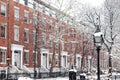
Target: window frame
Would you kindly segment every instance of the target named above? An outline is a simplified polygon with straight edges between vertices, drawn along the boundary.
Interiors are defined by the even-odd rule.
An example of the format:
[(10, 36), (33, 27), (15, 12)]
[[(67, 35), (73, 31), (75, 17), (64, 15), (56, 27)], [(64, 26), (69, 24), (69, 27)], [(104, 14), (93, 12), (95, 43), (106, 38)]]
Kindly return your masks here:
[[(0, 26), (1, 34), (0, 32), (0, 37), (5, 39), (6, 37), (6, 23), (2, 23)], [(1, 35), (3, 35), (3, 31), (2, 27), (4, 27), (4, 36)]]
[(25, 10), (24, 11), (24, 23), (27, 23), (28, 25), (29, 21), (29, 12)]
[[(3, 2), (1, 2), (1, 10), (0, 12), (1, 15), (6, 17), (7, 13), (6, 15), (7, 11), (6, 13), (7, 9), (7, 5)], [(2, 8), (3, 9), (2, 6), (3, 4), (4, 8), (4, 9), (3, 11)]]
[(36, 26), (37, 24), (37, 15), (33, 15), (33, 26)]
[[(28, 65), (29, 63), (29, 50), (24, 50), (24, 55), (23, 53), (24, 57), (24, 61), (23, 61), (25, 65)], [(26, 56), (26, 54), (27, 54), (27, 55)]]
[[(0, 47), (0, 60), (1, 58), (0, 63), (1, 64), (6, 64), (6, 49), (4, 49)], [(1, 53), (2, 50), (2, 53), (4, 50), (4, 53), (3, 53), (2, 54), (4, 54), (4, 58), (3, 57), (4, 61), (1, 61), (2, 59)]]
[[(19, 21), (20, 18), (20, 14), (19, 15), (20, 11), (19, 11), (19, 8), (15, 6), (14, 8), (14, 20), (16, 20)], [(15, 10), (17, 10), (18, 11), (17, 14), (16, 13)], [(16, 14), (16, 15), (15, 14)]]
[[(19, 41), (20, 34), (19, 30), (19, 26), (15, 25), (14, 26), (14, 41)], [(15, 31), (16, 30), (18, 31)]]
[[(25, 28), (24, 30), (24, 42), (27, 43), (29, 42), (29, 29)], [(28, 33), (25, 34), (26, 31)], [(28, 40), (25, 40), (26, 39)]]

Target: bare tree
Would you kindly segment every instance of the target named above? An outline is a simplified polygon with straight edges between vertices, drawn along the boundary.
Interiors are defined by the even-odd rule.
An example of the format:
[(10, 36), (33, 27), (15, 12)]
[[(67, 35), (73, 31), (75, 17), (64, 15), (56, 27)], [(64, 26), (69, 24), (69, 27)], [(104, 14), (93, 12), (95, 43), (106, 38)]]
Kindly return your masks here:
[(112, 69), (112, 63), (111, 54), (115, 53), (113, 51), (113, 45), (115, 45), (117, 40), (118, 40), (119, 33), (120, 29), (118, 26), (120, 24), (119, 21), (120, 15), (119, 17), (120, 13), (118, 10), (120, 10), (118, 8), (118, 4), (116, 4), (116, 2), (119, 3), (118, 0), (113, 1), (111, 0), (106, 0), (105, 3), (105, 13), (106, 11), (105, 16), (105, 24), (106, 22), (104, 33), (104, 42), (109, 54), (109, 73), (111, 73)]
[(112, 68), (111, 53), (113, 53), (115, 52), (111, 49), (113, 49), (113, 44), (114, 46), (117, 42), (118, 45), (118, 38), (120, 37), (118, 37), (120, 30), (119, 26), (118, 28), (119, 22), (119, 14), (120, 14), (118, 10), (119, 10), (118, 5), (115, 4), (120, 2), (116, 2), (120, 0), (111, 1), (113, 0), (106, 0), (105, 3), (104, 11), (103, 8), (98, 10), (99, 9), (91, 9), (91, 12), (89, 9), (89, 12), (88, 10), (86, 14), (87, 18), (86, 18), (88, 22), (89, 22), (95, 26), (96, 28), (96, 24), (100, 26), (99, 27), (103, 30), (101, 31), (104, 32), (104, 43), (106, 47), (109, 54), (109, 63), (108, 61), (109, 65), (109, 73), (111, 73)]
[(67, 24), (69, 23), (66, 23), (65, 22), (71, 21), (70, 20), (72, 19), (70, 15), (68, 15), (69, 11), (71, 8), (70, 8), (72, 4), (69, 3), (73, 1), (74, 0), (71, 0), (67, 3), (70, 5), (65, 5), (65, 4), (64, 0), (56, 0), (55, 3), (55, 7), (57, 7), (53, 9), (56, 11), (55, 13), (56, 19), (56, 21), (54, 25), (55, 27), (54, 26), (54, 30), (50, 35), (54, 36), (52, 38), (52, 40), (54, 44), (53, 47), (55, 48), (53, 50), (52, 61), (50, 69), (50, 74), (53, 70), (54, 65), (53, 65), (55, 61), (56, 50), (55, 46), (57, 45), (58, 46), (57, 51), (58, 49), (58, 66), (60, 70), (61, 66), (61, 52), (62, 48), (61, 50), (62, 47), (61, 46), (64, 41), (63, 39), (62, 41), (62, 36), (65, 35), (67, 35), (66, 31), (70, 28), (68, 28), (67, 29), (68, 25), (67, 26), (66, 28), (65, 26), (64, 23), (65, 23), (65, 24)]

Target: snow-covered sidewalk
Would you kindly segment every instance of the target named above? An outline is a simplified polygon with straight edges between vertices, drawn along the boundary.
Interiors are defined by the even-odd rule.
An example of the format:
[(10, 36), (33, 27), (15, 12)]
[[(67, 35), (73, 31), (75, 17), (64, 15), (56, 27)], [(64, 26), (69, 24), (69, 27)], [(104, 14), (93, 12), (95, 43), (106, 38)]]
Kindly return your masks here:
[(69, 78), (67, 77), (60, 77), (52, 78), (48, 78), (36, 79), (32, 79), (28, 77), (19, 77), (18, 80), (69, 80)]
[(69, 78), (67, 77), (58, 77), (56, 78), (49, 78), (37, 79), (35, 80), (69, 80)]

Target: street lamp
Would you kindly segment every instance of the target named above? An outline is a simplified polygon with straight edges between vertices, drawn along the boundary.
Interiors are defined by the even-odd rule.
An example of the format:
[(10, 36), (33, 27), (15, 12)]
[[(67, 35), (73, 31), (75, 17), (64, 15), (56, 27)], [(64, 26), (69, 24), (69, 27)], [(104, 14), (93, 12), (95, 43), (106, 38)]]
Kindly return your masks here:
[(97, 57), (98, 58), (97, 61), (97, 72), (98, 70), (97, 75), (98, 79), (96, 80), (100, 80), (100, 59), (99, 55), (101, 47), (103, 43), (103, 35), (101, 31), (100, 30), (99, 25), (97, 25), (96, 28), (96, 30), (93, 36), (94, 44), (96, 46), (97, 54), (98, 54)]

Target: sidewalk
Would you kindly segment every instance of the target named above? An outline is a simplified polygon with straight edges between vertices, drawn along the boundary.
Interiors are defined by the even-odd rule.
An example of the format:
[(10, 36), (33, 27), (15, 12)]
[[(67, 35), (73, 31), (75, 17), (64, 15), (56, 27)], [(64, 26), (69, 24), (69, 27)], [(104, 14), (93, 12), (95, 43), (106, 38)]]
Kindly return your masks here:
[(35, 80), (69, 80), (69, 78), (67, 77), (57, 77), (55, 78), (49, 78), (37, 79)]

